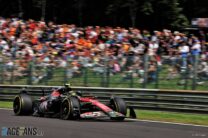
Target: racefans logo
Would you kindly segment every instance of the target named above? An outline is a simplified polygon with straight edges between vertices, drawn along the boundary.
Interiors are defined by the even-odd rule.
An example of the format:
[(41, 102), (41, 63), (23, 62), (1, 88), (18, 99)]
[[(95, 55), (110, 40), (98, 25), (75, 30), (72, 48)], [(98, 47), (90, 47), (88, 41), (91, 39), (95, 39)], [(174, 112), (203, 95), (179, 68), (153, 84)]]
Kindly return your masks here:
[(41, 130), (36, 127), (2, 127), (1, 136), (43, 136), (43, 134), (44, 134), (42, 130)]

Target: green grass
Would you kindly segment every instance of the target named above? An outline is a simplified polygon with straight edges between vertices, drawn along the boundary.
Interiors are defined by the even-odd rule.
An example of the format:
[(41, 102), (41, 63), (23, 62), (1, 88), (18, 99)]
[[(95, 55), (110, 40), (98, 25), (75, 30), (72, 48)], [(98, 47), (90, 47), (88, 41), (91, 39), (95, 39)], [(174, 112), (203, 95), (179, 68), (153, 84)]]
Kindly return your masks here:
[[(193, 124), (200, 125), (204, 125), (208, 126), (208, 115), (198, 114), (190, 114), (170, 112), (153, 111), (145, 110), (136, 110), (136, 112), (138, 119), (143, 120), (163, 121), (168, 122), (180, 123)], [(12, 108), (12, 102), (8, 102), (0, 101), (0, 108)]]
[(13, 104), (12, 106), (12, 102), (0, 101), (0, 108), (12, 108)]
[(171, 122), (178, 123), (192, 124), (199, 125), (203, 125), (208, 126), (208, 115), (203, 114), (199, 114), (183, 113), (168, 112), (156, 111), (139, 110), (136, 110), (137, 117), (142, 120), (146, 120), (159, 121)]

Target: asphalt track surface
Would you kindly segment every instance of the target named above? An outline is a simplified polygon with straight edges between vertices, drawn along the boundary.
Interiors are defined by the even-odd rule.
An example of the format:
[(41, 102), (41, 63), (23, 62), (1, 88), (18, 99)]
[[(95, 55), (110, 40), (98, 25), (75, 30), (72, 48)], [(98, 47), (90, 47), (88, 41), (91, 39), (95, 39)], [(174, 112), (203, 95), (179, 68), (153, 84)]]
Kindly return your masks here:
[[(13, 111), (9, 110), (0, 110), (0, 127), (27, 127), (32, 126), (38, 128), (45, 133), (40, 137), (53, 138), (208, 138), (208, 127), (183, 125), (170, 124), (164, 123), (160, 123), (141, 121), (133, 121), (127, 120), (123, 122), (116, 122), (108, 120), (83, 120), (77, 121), (63, 120), (52, 118), (44, 118), (28, 116), (14, 116)], [(33, 137), (38, 137), (36, 136), (30, 136)], [(16, 136), (12, 136), (13, 138)], [(6, 138), (9, 136), (5, 137)], [(21, 136), (24, 137), (26, 136)]]

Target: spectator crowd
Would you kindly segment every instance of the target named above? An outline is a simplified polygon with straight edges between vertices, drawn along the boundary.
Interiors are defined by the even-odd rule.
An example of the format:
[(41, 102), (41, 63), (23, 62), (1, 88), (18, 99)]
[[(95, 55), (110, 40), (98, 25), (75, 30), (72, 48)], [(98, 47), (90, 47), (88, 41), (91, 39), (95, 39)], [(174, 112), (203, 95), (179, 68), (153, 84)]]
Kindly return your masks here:
[[(64, 24), (59, 25), (52, 22), (35, 21), (31, 19), (26, 21), (15, 18), (4, 18), (0, 17), (0, 58), (4, 63), (7, 72), (8, 71), (14, 68), (14, 76), (26, 76), (27, 74), (28, 63), (32, 61), (37, 67), (37, 71), (33, 71), (34, 81), (38, 81), (44, 76), (38, 68), (47, 67), (63, 67), (68, 69), (67, 74), (69, 78), (72, 77), (82, 75), (81, 68), (91, 68), (95, 73), (100, 74), (104, 73), (106, 65), (109, 69), (109, 74), (114, 75), (118, 73), (122, 74), (124, 80), (129, 78), (128, 73), (132, 73), (134, 77), (141, 77), (140, 82), (143, 82), (144, 68), (145, 70), (144, 59), (144, 55), (149, 55), (149, 64), (148, 68), (149, 76), (149, 81), (154, 81), (156, 77), (156, 73), (157, 67), (167, 63), (172, 66), (168, 70), (167, 79), (172, 79), (184, 68), (188, 68), (193, 71), (193, 63), (197, 60), (191, 56), (199, 57), (200, 63), (198, 74), (204, 77), (208, 76), (208, 67), (207, 62), (208, 52), (208, 48), (206, 44), (206, 40), (205, 33), (201, 31), (198, 36), (191, 34), (187, 34), (177, 31), (173, 31), (165, 29), (161, 31), (155, 31), (151, 32), (147, 30), (140, 30), (136, 28), (108, 27), (93, 26), (79, 27), (73, 24), (72, 25)], [(10, 73), (5, 73), (5, 77), (10, 77)]]

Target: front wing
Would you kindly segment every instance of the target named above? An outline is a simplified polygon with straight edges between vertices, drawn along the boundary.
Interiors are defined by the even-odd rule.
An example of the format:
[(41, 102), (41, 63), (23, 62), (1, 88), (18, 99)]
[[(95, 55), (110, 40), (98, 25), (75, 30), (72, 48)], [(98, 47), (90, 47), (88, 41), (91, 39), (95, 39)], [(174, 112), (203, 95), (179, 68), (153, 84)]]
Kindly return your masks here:
[(112, 118), (116, 118), (125, 117), (123, 114), (113, 111), (106, 113), (105, 113), (101, 111), (93, 111), (95, 112), (90, 112), (82, 113), (80, 116), (80, 118), (85, 119), (102, 118), (106, 118), (108, 117)]

